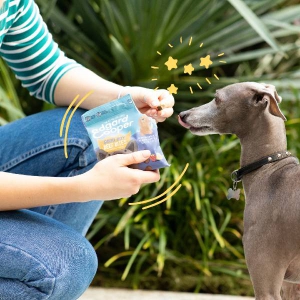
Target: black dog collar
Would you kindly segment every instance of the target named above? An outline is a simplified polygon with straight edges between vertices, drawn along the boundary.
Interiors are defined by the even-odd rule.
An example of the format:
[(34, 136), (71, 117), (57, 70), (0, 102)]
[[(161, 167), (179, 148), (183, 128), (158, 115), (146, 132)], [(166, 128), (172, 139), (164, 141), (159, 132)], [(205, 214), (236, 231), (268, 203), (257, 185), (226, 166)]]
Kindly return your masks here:
[(283, 152), (278, 152), (271, 155), (265, 157), (259, 160), (237, 170), (233, 171), (231, 175), (231, 180), (232, 178), (233, 182), (237, 182), (241, 181), (243, 176), (267, 164), (275, 162), (291, 156), (291, 153), (288, 151), (281, 151)]

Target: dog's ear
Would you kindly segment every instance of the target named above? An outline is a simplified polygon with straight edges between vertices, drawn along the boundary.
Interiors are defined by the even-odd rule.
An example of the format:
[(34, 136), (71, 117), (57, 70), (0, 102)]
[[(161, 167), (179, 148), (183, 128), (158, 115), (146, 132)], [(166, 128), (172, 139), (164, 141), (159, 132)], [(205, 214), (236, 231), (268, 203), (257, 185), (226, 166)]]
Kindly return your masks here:
[(127, 144), (125, 149), (130, 150), (132, 152), (136, 152), (138, 149), (136, 141), (132, 140), (130, 140), (128, 144)]
[(285, 121), (287, 120), (281, 111), (278, 104), (281, 102), (281, 97), (278, 95), (276, 90), (274, 86), (270, 85), (264, 85), (261, 89), (253, 91), (255, 92), (255, 97), (256, 103), (260, 103), (266, 107), (267, 107), (269, 102), (269, 112), (273, 115), (281, 118)]
[(97, 149), (96, 151), (96, 155), (98, 160), (99, 161), (104, 159), (109, 155), (108, 152), (105, 151), (101, 149)]
[(281, 103), (282, 99), (281, 96), (279, 96), (274, 85), (262, 83), (264, 86), (265, 90), (266, 90), (270, 91), (268, 92), (271, 93), (277, 102), (277, 103)]
[(272, 94), (266, 93), (264, 97), (269, 99), (269, 110), (272, 115), (282, 118), (285, 122), (286, 120), (286, 118), (281, 111), (279, 107), (278, 103), (275, 98), (274, 98)]

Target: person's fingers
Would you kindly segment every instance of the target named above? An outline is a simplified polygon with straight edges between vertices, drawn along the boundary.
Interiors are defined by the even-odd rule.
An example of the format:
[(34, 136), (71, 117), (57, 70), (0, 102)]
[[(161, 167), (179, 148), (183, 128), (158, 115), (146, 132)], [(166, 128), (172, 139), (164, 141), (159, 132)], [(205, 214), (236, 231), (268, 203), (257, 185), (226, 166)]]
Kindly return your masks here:
[(141, 184), (143, 184), (157, 182), (160, 178), (160, 174), (158, 170), (148, 170), (148, 171), (136, 169), (132, 169), (129, 171), (137, 173), (136, 174), (135, 177), (139, 178), (140, 185)]
[(166, 90), (160, 89), (162, 90), (149, 90), (145, 92), (143, 98), (143, 102), (147, 104), (149, 106), (153, 108), (157, 108), (158, 106), (169, 107), (173, 107), (174, 105), (174, 97)]
[(152, 109), (147, 111), (146, 114), (151, 117), (155, 119), (156, 122), (162, 122), (166, 120), (166, 118), (168, 118), (174, 113), (173, 108), (167, 108), (160, 111), (154, 110)]
[(163, 108), (172, 108), (174, 106), (175, 102), (173, 95), (171, 94), (166, 90), (161, 90), (161, 94), (159, 95), (160, 105)]
[(142, 183), (151, 183), (159, 181), (160, 177), (160, 176), (159, 172), (153, 171), (148, 171), (134, 170), (137, 171), (141, 171), (139, 177)]
[(159, 96), (158, 98), (159, 94), (158, 95), (157, 91), (149, 90), (144, 94), (143, 98), (143, 102), (147, 104), (149, 107), (154, 108), (158, 107), (160, 105)]
[(143, 151), (138, 151), (127, 154), (118, 154), (110, 157), (114, 157), (121, 166), (128, 166), (134, 164), (141, 163), (148, 159), (150, 157), (151, 153), (149, 150), (141, 150)]
[(158, 109), (154, 109), (150, 108), (152, 109), (143, 110), (142, 113), (146, 114), (148, 116), (153, 118), (159, 122), (163, 122), (160, 120), (164, 120), (172, 115), (174, 112), (173, 108), (165, 108), (160, 111), (156, 110)]
[(173, 108), (164, 108), (163, 110), (159, 111), (158, 112), (158, 117), (166, 118), (170, 117), (173, 113), (174, 112)]

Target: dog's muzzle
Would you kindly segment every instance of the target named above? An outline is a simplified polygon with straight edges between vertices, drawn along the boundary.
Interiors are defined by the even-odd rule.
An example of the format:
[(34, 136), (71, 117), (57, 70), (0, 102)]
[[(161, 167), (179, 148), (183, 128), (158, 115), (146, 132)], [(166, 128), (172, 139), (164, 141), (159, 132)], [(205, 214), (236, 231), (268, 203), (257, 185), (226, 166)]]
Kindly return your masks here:
[(190, 129), (191, 125), (187, 124), (184, 120), (187, 115), (185, 112), (181, 112), (178, 116), (178, 120), (179, 124), (188, 129)]

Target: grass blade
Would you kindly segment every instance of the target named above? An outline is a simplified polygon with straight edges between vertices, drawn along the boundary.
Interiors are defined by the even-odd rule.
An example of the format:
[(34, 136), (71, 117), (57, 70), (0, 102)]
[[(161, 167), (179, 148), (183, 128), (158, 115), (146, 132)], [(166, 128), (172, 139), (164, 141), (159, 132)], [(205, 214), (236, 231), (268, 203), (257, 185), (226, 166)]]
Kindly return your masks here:
[(276, 41), (272, 36), (271, 32), (270, 32), (264, 24), (254, 12), (246, 5), (244, 1), (240, 0), (227, 0), (230, 4), (236, 8), (236, 9), (244, 18), (250, 25), (273, 49), (277, 51), (281, 51), (281, 50)]

